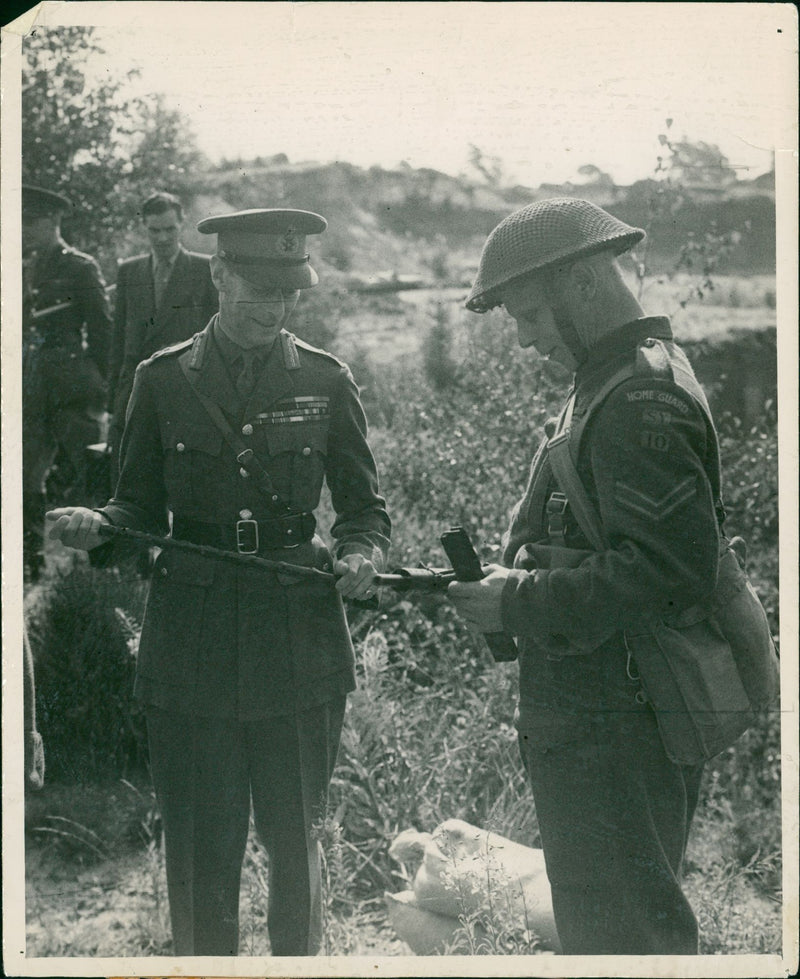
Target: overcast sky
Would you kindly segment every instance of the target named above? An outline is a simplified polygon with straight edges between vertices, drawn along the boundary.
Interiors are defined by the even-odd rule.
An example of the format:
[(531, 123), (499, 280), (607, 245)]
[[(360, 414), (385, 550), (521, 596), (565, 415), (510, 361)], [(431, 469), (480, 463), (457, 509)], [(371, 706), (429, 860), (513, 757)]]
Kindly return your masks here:
[(292, 161), (342, 159), (362, 166), (407, 164), (458, 173), (467, 169), (470, 143), (502, 161), (508, 179), (531, 185), (574, 177), (579, 166), (593, 163), (624, 184), (652, 174), (666, 117), (674, 119), (672, 134), (717, 144), (745, 178), (769, 170), (772, 150), (793, 145), (786, 117), (795, 77), (788, 54), (794, 45), (790, 5), (749, 3), (395, 3), (391, 2), (227, 3), (45, 3), (41, 23), (95, 23), (108, 57), (94, 66), (98, 73), (141, 68), (137, 91), (163, 92), (188, 119), (202, 150), (214, 160), (286, 153)]

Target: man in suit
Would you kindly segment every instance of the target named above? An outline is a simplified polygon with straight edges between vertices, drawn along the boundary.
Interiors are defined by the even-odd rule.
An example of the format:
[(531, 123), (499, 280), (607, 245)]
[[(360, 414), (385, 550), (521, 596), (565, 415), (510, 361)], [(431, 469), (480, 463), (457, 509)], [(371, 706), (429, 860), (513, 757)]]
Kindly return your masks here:
[(23, 552), (26, 578), (35, 583), (45, 565), (43, 532), (48, 477), (56, 464), (63, 467), (65, 485), (58, 502), (74, 501), (85, 493), (87, 467), (86, 446), (98, 441), (106, 400), (105, 380), (111, 318), (102, 274), (96, 259), (71, 247), (61, 236), (61, 221), (74, 205), (66, 196), (27, 184), (22, 189), (23, 304)]
[[(165, 548), (156, 561), (138, 650), (135, 695), (146, 711), (152, 772), (164, 825), (168, 887), (175, 952), (180, 955), (236, 955), (239, 888), (252, 797), (255, 825), (270, 858), (269, 938), (274, 955), (314, 955), (321, 943), (321, 888), (319, 854), (312, 827), (322, 814), (339, 742), (346, 694), (354, 688), (353, 652), (341, 598), (372, 598), (375, 574), (385, 563), (391, 529), (366, 436), (366, 419), (348, 366), (289, 334), (283, 327), (302, 290), (318, 282), (305, 249), (306, 236), (324, 231), (325, 219), (306, 211), (264, 209), (205, 219), (198, 229), (219, 235), (211, 270), (220, 293), (220, 312), (196, 337), (155, 354), (137, 367), (121, 448), (121, 471), (114, 498), (102, 509), (64, 508), (48, 514), (51, 537), (92, 552), (93, 562), (113, 557), (99, 530), (104, 523), (165, 535), (181, 540), (335, 572), (338, 582), (302, 579)], [(333, 557), (315, 531), (314, 517), (325, 480), (336, 516), (332, 525)]]
[(186, 251), (180, 242), (183, 214), (181, 202), (173, 194), (155, 193), (145, 201), (141, 210), (143, 224), (150, 243), (150, 253), (119, 262), (114, 325), (110, 356), (108, 409), (112, 416), (108, 440), (113, 453), (114, 479), (118, 468), (119, 447), (136, 366), (157, 350), (189, 338), (204, 327), (217, 309), (218, 297), (210, 275), (208, 256)]

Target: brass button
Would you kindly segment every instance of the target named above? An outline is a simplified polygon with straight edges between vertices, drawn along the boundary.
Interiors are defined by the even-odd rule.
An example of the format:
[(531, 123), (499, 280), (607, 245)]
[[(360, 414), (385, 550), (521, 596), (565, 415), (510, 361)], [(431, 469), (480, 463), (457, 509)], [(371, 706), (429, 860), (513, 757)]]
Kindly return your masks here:
[(248, 423), (242, 427), (242, 434), (246, 436), (252, 435), (254, 430), (252, 424)]
[(293, 534), (293, 530), (290, 528), (288, 528), (286, 532), (288, 536)]
[(244, 520), (248, 520), (252, 519), (253, 513), (248, 509), (242, 509), (239, 514), (240, 519)]
[(167, 568), (161, 568), (160, 572), (162, 576), (166, 577), (168, 575), (168, 571)]
[(303, 448), (302, 453), (305, 457), (310, 455), (312, 450), (309, 446), (307, 446)]
[(176, 446), (176, 450), (179, 452), (184, 452), (185, 450), (185, 444), (181, 442), (178, 442)]
[(248, 471), (244, 468), (240, 468), (239, 472), (242, 478), (246, 478), (250, 475)]
[(279, 498), (277, 495), (273, 495), (271, 498), (272, 502), (277, 502)]

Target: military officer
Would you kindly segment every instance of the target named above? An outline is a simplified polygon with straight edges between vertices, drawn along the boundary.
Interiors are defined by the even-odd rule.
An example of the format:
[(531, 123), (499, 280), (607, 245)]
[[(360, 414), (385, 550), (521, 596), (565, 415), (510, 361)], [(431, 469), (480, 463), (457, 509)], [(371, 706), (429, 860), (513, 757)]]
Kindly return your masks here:
[[(65, 508), (50, 512), (50, 535), (104, 557), (97, 528), (103, 522), (166, 535), (183, 540), (329, 570), (340, 576), (336, 585), (294, 579), (172, 550), (162, 551), (155, 565), (139, 647), (135, 694), (146, 710), (153, 779), (163, 819), (173, 938), (177, 954), (232, 955), (237, 953), (239, 884), (252, 796), (256, 828), (270, 856), (269, 936), (274, 955), (313, 955), (321, 943), (319, 851), (311, 830), (322, 812), (340, 737), (346, 694), (354, 687), (353, 653), (341, 598), (368, 599), (388, 548), (390, 527), (366, 436), (366, 421), (348, 366), (293, 336), (284, 327), (301, 291), (318, 283), (306, 250), (306, 236), (322, 233), (327, 223), (318, 214), (296, 210), (258, 209), (204, 219), (198, 230), (218, 235), (210, 270), (220, 295), (220, 311), (196, 337), (155, 354), (137, 368), (121, 448), (121, 472), (113, 499), (99, 511)], [(333, 558), (316, 532), (314, 516), (325, 479), (336, 515), (332, 526)]]
[(29, 184), (22, 188), (23, 280), (23, 503), (24, 557), (28, 579), (36, 581), (43, 566), (43, 529), (46, 500), (46, 479), (60, 450), (71, 471), (73, 493), (85, 492), (86, 446), (98, 442), (105, 403), (105, 376), (110, 327), (110, 312), (103, 278), (96, 260), (66, 244), (61, 235), (61, 217), (73, 207), (65, 196)]
[[(515, 510), (504, 543), (504, 567), (494, 566), (483, 582), (450, 584), (449, 593), (461, 615), (479, 631), (515, 634), (520, 650), (518, 726), (522, 756), (532, 785), (560, 940), (566, 954), (696, 954), (698, 924), (681, 887), (682, 863), (702, 770), (675, 765), (664, 751), (651, 707), (644, 701), (635, 664), (626, 648), (625, 632), (647, 609), (683, 609), (712, 593), (717, 569), (719, 486), (712, 486), (718, 438), (706, 422), (706, 400), (682, 351), (675, 345), (667, 317), (646, 315), (620, 273), (617, 257), (645, 236), (586, 200), (554, 199), (536, 202), (508, 216), (488, 237), (466, 306), (479, 313), (501, 305), (516, 322), (520, 346), (532, 347), (574, 373), (572, 427), (592, 405), (578, 450), (577, 471), (601, 522), (608, 547), (593, 551), (552, 475), (546, 442), (535, 457), (527, 490)], [(607, 389), (624, 364), (628, 378)]]

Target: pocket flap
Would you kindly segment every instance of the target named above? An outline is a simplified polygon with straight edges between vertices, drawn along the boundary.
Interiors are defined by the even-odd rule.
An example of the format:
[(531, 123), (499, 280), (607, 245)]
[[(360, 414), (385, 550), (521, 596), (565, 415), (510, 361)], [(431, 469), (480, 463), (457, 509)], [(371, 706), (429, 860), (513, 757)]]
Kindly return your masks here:
[(326, 454), (329, 423), (327, 421), (311, 422), (305, 422), (266, 426), (266, 440), (270, 455), (277, 455), (287, 452), (309, 455), (313, 453)]
[(222, 443), (222, 434), (212, 426), (184, 423), (169, 422), (162, 430), (162, 445), (165, 450), (173, 450), (179, 453), (186, 451), (198, 451), (213, 455), (219, 455)]
[(183, 585), (189, 585), (199, 587), (208, 587), (213, 583), (216, 571), (216, 564), (214, 560), (199, 555), (168, 548), (163, 548), (157, 557), (153, 571), (154, 580), (161, 578)]

